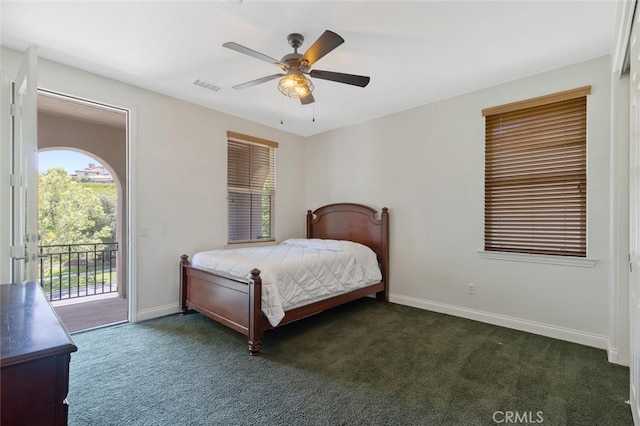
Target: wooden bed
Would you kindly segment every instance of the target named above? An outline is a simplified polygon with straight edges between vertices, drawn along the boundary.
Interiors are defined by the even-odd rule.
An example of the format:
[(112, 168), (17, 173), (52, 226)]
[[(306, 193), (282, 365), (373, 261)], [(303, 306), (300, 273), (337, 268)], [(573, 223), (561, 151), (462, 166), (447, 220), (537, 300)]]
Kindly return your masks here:
[[(265, 330), (273, 328), (261, 310), (262, 284), (259, 269), (251, 270), (252, 278), (247, 282), (228, 278), (191, 265), (187, 255), (182, 255), (180, 263), (180, 313), (185, 314), (192, 309), (247, 336), (250, 355), (257, 355), (260, 351)], [(312, 211), (307, 211), (307, 238), (346, 240), (357, 242), (370, 247), (377, 255), (382, 275), (382, 281), (359, 289), (287, 311), (278, 326), (284, 325), (292, 322), (375, 293), (378, 300), (388, 301), (389, 236), (388, 208), (384, 207), (378, 219), (376, 210), (363, 205), (351, 203), (338, 203), (324, 206)]]

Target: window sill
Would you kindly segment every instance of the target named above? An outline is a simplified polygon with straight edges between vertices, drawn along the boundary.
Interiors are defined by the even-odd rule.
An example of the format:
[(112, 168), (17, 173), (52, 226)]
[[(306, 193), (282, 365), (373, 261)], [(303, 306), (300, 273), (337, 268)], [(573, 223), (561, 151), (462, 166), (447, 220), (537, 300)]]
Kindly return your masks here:
[(478, 253), (481, 258), (499, 260), (533, 263), (549, 264), (579, 267), (592, 268), (597, 264), (597, 259), (570, 257), (546, 255), (542, 255), (518, 253), (499, 252), (479, 250)]
[(254, 241), (247, 241), (231, 242), (227, 242), (224, 248), (231, 248), (250, 247), (254, 247), (274, 245), (277, 241), (274, 239), (264, 239), (266, 240)]

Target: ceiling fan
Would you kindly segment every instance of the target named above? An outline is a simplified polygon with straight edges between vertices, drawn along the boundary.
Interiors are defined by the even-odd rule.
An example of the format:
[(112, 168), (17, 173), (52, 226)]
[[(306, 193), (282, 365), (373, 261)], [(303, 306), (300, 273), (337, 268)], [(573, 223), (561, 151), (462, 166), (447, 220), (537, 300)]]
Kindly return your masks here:
[(234, 86), (232, 88), (241, 90), (280, 78), (278, 88), (284, 95), (294, 98), (299, 98), (303, 105), (314, 103), (313, 90), (313, 84), (306, 75), (315, 78), (337, 82), (362, 87), (366, 87), (371, 77), (315, 69), (311, 69), (312, 65), (344, 42), (343, 38), (334, 32), (326, 30), (311, 46), (304, 54), (298, 53), (298, 48), (302, 45), (304, 38), (301, 34), (295, 33), (289, 34), (287, 39), (294, 52), (283, 56), (281, 60), (278, 60), (233, 42), (227, 42), (222, 45), (230, 49), (253, 57), (279, 66), (284, 73), (274, 74)]

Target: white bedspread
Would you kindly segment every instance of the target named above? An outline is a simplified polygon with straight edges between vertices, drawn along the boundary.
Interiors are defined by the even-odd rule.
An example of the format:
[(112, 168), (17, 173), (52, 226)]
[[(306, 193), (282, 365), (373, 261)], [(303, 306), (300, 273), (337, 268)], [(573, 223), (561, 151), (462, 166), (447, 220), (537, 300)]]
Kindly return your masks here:
[(358, 243), (347, 241), (312, 239), (289, 239), (277, 245), (218, 250), (199, 252), (193, 256), (191, 265), (211, 270), (224, 275), (249, 281), (252, 268), (260, 268), (262, 281), (262, 309), (272, 326), (277, 326), (284, 316), (284, 311), (379, 282), (382, 278), (375, 253), (368, 247)]

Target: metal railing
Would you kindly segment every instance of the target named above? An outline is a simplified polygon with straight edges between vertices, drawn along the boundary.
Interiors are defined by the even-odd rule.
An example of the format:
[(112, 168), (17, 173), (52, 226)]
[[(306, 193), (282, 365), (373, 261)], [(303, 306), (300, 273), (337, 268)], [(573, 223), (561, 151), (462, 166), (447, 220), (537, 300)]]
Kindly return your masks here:
[(76, 298), (93, 295), (110, 293), (118, 291), (117, 280), (117, 262), (118, 242), (114, 243), (92, 243), (39, 246), (40, 269), (39, 274), (40, 282), (50, 301)]

